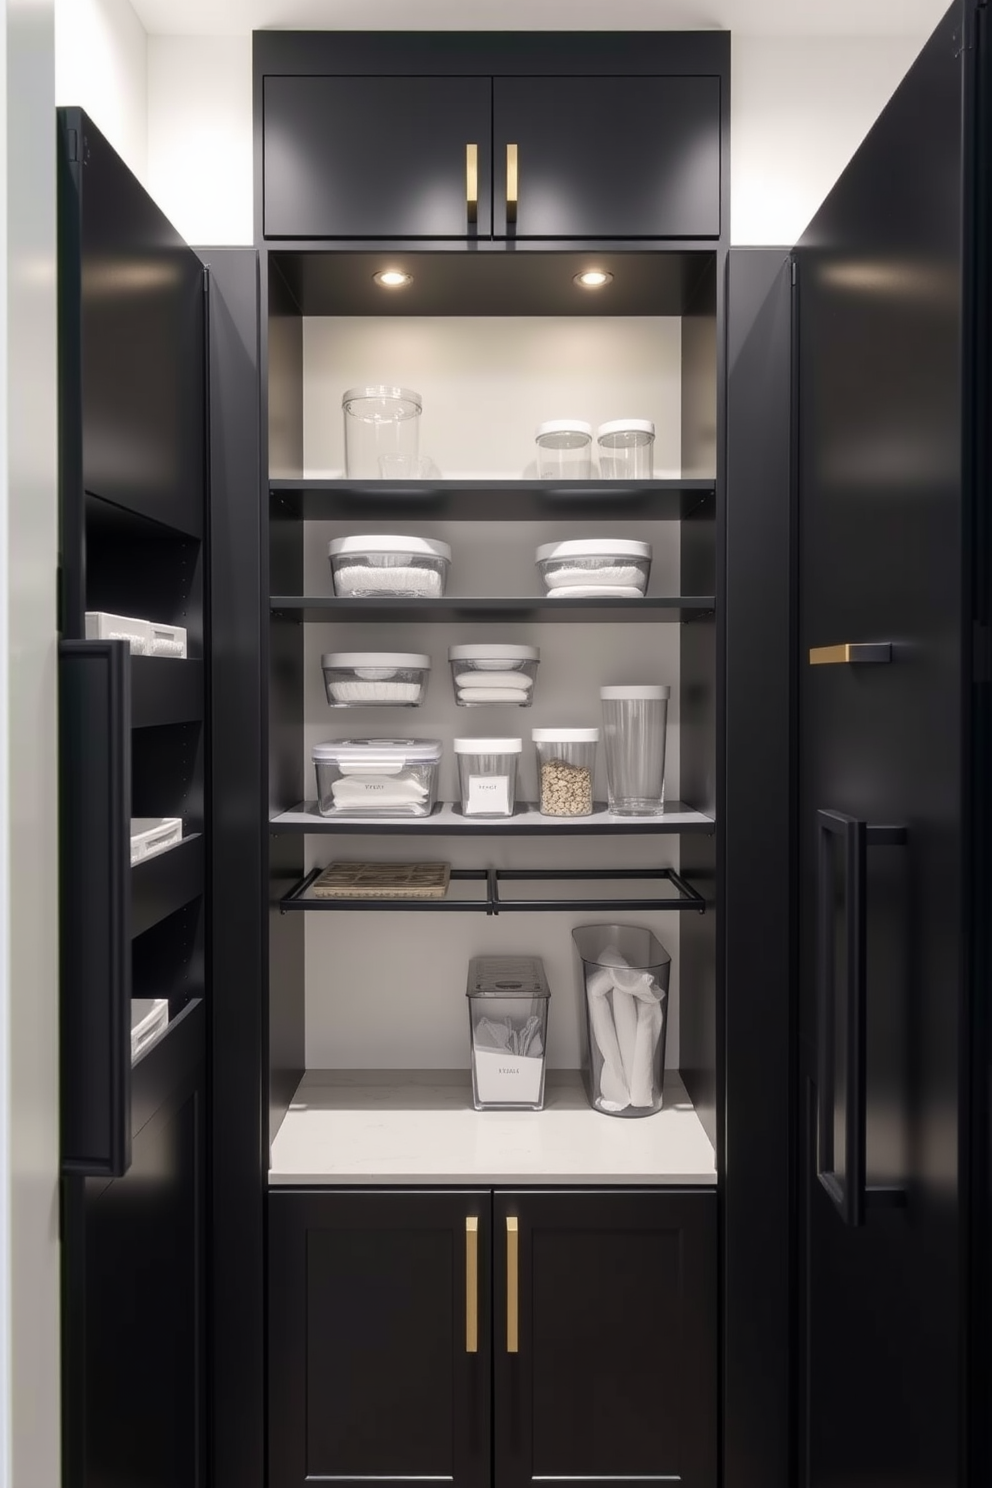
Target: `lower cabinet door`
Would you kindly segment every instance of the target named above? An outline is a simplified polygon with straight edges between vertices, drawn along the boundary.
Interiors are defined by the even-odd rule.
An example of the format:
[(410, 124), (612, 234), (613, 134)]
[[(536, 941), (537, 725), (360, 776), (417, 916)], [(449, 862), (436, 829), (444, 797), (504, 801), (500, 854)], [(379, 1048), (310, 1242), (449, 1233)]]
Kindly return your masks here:
[(313, 1482), (419, 1484), (432, 1481), (460, 1488), (489, 1488), (491, 1473), (491, 1192), (371, 1191), (341, 1193), (286, 1190), (269, 1194), (269, 1488), (299, 1488)]
[(713, 1488), (717, 1481), (717, 1260), (715, 1193), (601, 1191), (497, 1192), (494, 1210), (494, 1438), (495, 1488), (526, 1488), (537, 1482), (581, 1483), (583, 1488), (615, 1488), (622, 1483), (677, 1483), (686, 1488)]

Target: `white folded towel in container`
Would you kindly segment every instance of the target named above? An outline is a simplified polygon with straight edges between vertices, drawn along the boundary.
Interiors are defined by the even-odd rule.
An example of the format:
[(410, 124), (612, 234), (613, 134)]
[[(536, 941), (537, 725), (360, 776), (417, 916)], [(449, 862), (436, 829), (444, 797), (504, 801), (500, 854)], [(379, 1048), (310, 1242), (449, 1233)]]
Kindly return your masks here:
[(364, 805), (383, 811), (424, 802), (428, 798), (429, 791), (420, 778), (412, 774), (404, 775), (392, 775), (369, 773), (364, 775), (354, 774), (345, 776), (333, 782), (331, 789), (335, 807), (343, 809)]
[(592, 1033), (604, 1061), (600, 1081), (600, 1103), (605, 1110), (618, 1111), (631, 1107), (651, 1107), (656, 1101), (654, 1058), (663, 1027), (662, 991), (656, 979), (646, 970), (631, 967), (615, 946), (608, 946), (599, 954), (599, 969), (587, 977), (586, 985), (589, 1002)]

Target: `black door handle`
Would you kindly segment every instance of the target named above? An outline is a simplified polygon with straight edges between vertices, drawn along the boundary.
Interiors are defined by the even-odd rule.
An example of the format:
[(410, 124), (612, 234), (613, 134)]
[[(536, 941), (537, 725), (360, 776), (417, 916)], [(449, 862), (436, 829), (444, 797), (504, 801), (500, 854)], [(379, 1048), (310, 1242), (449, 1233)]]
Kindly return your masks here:
[[(905, 1203), (905, 1191), (891, 1187), (869, 1187), (866, 1182), (866, 1029), (867, 847), (904, 845), (908, 837), (905, 827), (875, 826), (833, 810), (817, 811), (817, 911), (816, 946), (818, 1131), (817, 1140), (817, 1178), (843, 1221), (854, 1228), (863, 1224), (867, 1205)], [(839, 843), (842, 847), (844, 872), (846, 1031), (846, 1066), (844, 1122), (844, 1168), (837, 1171), (835, 1151), (836, 1064), (834, 991), (836, 983), (833, 885), (834, 848)]]

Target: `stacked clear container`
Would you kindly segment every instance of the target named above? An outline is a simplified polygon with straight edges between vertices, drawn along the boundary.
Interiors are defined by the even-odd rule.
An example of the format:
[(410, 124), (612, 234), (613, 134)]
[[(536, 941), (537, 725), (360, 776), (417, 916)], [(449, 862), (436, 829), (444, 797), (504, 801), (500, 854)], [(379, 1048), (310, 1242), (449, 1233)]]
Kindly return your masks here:
[(455, 738), (452, 745), (458, 762), (462, 814), (466, 816), (489, 818), (509, 817), (513, 815), (516, 798), (517, 767), (522, 748), (521, 738), (497, 738), (479, 739)]
[(594, 728), (540, 728), (532, 730), (532, 739), (537, 748), (539, 785), (539, 809), (542, 815), (558, 817), (573, 817), (590, 815), (593, 811), (593, 785), (596, 751), (601, 731)]
[(328, 705), (337, 708), (374, 707), (415, 707), (421, 704), (426, 694), (431, 662), (427, 654), (401, 653), (323, 653), (321, 660)]
[(475, 1110), (496, 1109), (539, 1110), (543, 1108), (550, 990), (540, 957), (475, 957), (470, 962), (467, 990), (472, 1046), (473, 1099)]
[(419, 430), (422, 401), (420, 394), (412, 390), (390, 385), (368, 385), (349, 389), (343, 396), (346, 475), (350, 479), (376, 479), (381, 477), (383, 459), (405, 471), (416, 469), (419, 450)]
[(430, 816), (436, 802), (438, 768), (442, 752), (440, 740), (357, 738), (333, 740), (314, 746), (313, 755), (316, 778), (318, 811), (322, 816), (366, 818), (381, 816), (420, 818)]
[(601, 924), (576, 928), (572, 933), (580, 961), (586, 1011), (586, 1055), (584, 1073), (588, 1097), (594, 1108), (606, 1115), (633, 1118), (654, 1114), (662, 1109), (671, 957), (649, 929), (637, 926)]
[(451, 560), (451, 547), (441, 541), (402, 535), (356, 535), (332, 540), (328, 547), (334, 593), (340, 597), (385, 597), (434, 598), (443, 596)]
[(652, 552), (650, 544), (638, 540), (598, 538), (570, 540), (538, 546), (536, 552), (536, 562), (549, 598), (638, 598), (647, 591)]
[(527, 708), (532, 704), (540, 652), (535, 646), (492, 643), (450, 646), (448, 653), (457, 706), (464, 707), (501, 704)]

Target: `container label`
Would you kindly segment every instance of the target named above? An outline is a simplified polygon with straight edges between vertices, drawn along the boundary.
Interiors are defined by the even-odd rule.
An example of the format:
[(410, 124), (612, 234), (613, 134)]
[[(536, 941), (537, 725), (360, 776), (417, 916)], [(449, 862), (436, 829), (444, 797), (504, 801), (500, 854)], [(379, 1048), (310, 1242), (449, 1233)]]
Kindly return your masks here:
[(509, 1055), (505, 1053), (475, 1048), (473, 1052), (478, 1098), (484, 1102), (536, 1105), (540, 1098), (544, 1060), (543, 1056), (534, 1057)]
[(468, 792), (464, 806), (465, 814), (477, 814), (510, 815), (510, 782), (508, 776), (483, 776), (469, 775)]

